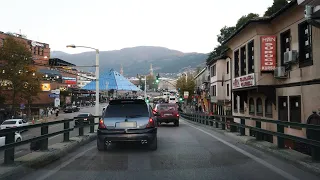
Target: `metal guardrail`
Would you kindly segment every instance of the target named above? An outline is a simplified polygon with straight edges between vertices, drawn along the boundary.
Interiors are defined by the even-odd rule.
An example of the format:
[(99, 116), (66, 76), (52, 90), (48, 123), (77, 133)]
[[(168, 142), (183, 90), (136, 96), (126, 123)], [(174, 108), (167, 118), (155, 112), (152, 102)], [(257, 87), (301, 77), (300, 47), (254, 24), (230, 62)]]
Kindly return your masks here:
[[(313, 160), (320, 160), (320, 141), (311, 139), (304, 138), (292, 135), (286, 134), (284, 132), (284, 127), (287, 126), (293, 127), (304, 128), (312, 130), (316, 130), (320, 134), (320, 125), (304, 124), (300, 123), (288, 122), (277, 120), (273, 120), (258, 118), (247, 117), (241, 116), (216, 115), (194, 114), (184, 113), (180, 112), (180, 115), (184, 118), (192, 121), (211, 126), (215, 126), (218, 129), (220, 124), (222, 130), (226, 130), (226, 125), (230, 126), (230, 132), (236, 132), (238, 127), (239, 129), (240, 135), (245, 136), (245, 129), (247, 128), (254, 131), (256, 134), (256, 140), (262, 140), (262, 133), (272, 135), (277, 137), (277, 148), (285, 148), (285, 139), (289, 139), (300, 142), (310, 145), (311, 149), (311, 155)], [(277, 128), (277, 131), (272, 131), (261, 128), (261, 122), (276, 124)], [(246, 121), (256, 121), (256, 126), (254, 127), (246, 125)], [(240, 119), (240, 123), (234, 122), (234, 118)], [(232, 119), (233, 121), (226, 121)]]
[[(0, 136), (5, 136), (5, 145), (0, 147), (0, 151), (4, 151), (4, 164), (11, 164), (14, 162), (15, 156), (14, 158), (15, 147), (18, 146), (30, 143), (35, 143), (39, 150), (48, 150), (48, 141), (49, 137), (55, 136), (63, 133), (63, 142), (66, 142), (70, 140), (70, 132), (75, 130), (77, 127), (79, 132), (79, 136), (84, 136), (84, 127), (90, 127), (90, 133), (94, 133), (94, 126), (100, 123), (94, 123), (94, 118), (101, 118), (101, 116), (92, 116), (90, 117), (76, 117), (72, 119), (67, 119), (39, 124), (35, 124), (21, 127), (11, 128), (4, 129), (0, 130)], [(20, 132), (26, 130), (32, 129), (35, 128), (41, 128), (41, 135), (30, 139), (21, 141), (19, 142), (15, 142), (15, 132)], [(49, 126), (56, 124), (64, 124), (63, 129), (60, 131), (49, 133)], [(73, 127), (70, 127), (70, 122), (75, 120), (79, 120), (79, 123)], [(84, 124), (84, 119), (88, 119), (89, 123)]]

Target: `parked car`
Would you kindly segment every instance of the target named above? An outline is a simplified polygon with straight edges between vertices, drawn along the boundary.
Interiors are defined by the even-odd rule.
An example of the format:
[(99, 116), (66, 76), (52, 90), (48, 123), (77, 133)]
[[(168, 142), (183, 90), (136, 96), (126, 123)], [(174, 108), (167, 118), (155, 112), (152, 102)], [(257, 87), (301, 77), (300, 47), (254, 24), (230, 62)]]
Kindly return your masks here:
[(120, 100), (114, 100), (110, 101), (99, 123), (97, 134), (97, 149), (100, 151), (107, 150), (109, 144), (111, 143), (124, 142), (128, 141), (133, 142), (139, 142), (142, 144), (147, 144), (151, 150), (157, 150), (157, 126), (156, 119), (153, 115), (151, 106), (147, 104), (144, 100), (134, 99), (122, 99)]
[(7, 120), (6, 120), (2, 123), (0, 127), (2, 128), (0, 129), (13, 128), (20, 127), (29, 125), (29, 122), (25, 121), (27, 120), (21, 119), (9, 119)]
[(75, 124), (78, 125), (79, 123), (79, 119), (80, 121), (79, 117), (80, 118), (83, 119), (83, 123), (88, 123), (88, 125), (91, 121), (92, 123), (94, 119), (92, 114), (90, 113), (83, 113), (79, 114), (76, 118), (75, 116)]
[[(19, 142), (22, 141), (22, 137), (20, 133), (16, 132), (15, 135), (15, 142)], [(0, 138), (0, 146), (4, 146), (5, 144), (5, 138), (7, 137), (3, 136), (1, 137)]]
[(66, 113), (70, 113), (77, 112), (81, 109), (79, 107), (75, 106), (67, 106), (64, 108), (64, 112)]
[(179, 126), (179, 118), (178, 105), (176, 104), (168, 104), (165, 103), (161, 104), (157, 104), (153, 111), (155, 116), (157, 117), (157, 119), (158, 125), (162, 123), (168, 123), (173, 122), (175, 126)]

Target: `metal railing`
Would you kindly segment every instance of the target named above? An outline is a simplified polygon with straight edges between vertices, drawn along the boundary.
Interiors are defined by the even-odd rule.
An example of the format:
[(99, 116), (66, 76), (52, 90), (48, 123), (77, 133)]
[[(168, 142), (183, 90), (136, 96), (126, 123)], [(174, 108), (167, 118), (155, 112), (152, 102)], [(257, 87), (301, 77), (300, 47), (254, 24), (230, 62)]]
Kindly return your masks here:
[[(34, 143), (38, 150), (48, 150), (48, 142), (49, 138), (63, 133), (63, 142), (66, 142), (70, 140), (70, 132), (75, 130), (77, 127), (79, 132), (79, 136), (84, 136), (84, 127), (90, 127), (90, 133), (94, 133), (94, 126), (99, 124), (94, 122), (94, 118), (100, 118), (100, 116), (92, 116), (90, 117), (76, 117), (72, 119), (67, 119), (56, 121), (37, 124), (30, 125), (21, 127), (11, 128), (4, 129), (0, 130), (0, 136), (5, 136), (5, 145), (0, 147), (0, 151), (4, 151), (4, 164), (13, 164), (15, 157), (15, 147), (26, 144), (30, 143)], [(27, 130), (33, 129), (34, 128), (41, 128), (41, 132), (40, 136), (37, 136), (30, 139), (24, 140), (19, 142), (15, 142), (15, 132), (21, 132)], [(63, 129), (59, 131), (55, 132), (49, 133), (49, 127), (58, 124), (63, 124)], [(70, 128), (70, 122), (74, 121), (77, 120), (78, 124)], [(84, 119), (88, 119), (89, 123), (84, 124)]]
[[(286, 126), (302, 128), (306, 128), (308, 130), (312, 130), (317, 132), (320, 137), (320, 125), (306, 124), (301, 123), (287, 122), (278, 120), (274, 120), (258, 118), (249, 117), (241, 116), (215, 115), (196, 114), (184, 113), (180, 112), (180, 114), (183, 118), (199, 123), (211, 126), (215, 126), (217, 128), (221, 127), (222, 130), (226, 130), (226, 125), (230, 127), (230, 132), (237, 132), (239, 129), (240, 135), (245, 136), (245, 128), (249, 129), (255, 132), (255, 136), (256, 140), (263, 140), (262, 135), (263, 133), (277, 137), (277, 148), (285, 148), (285, 139), (289, 139), (294, 141), (303, 143), (308, 144), (311, 148), (311, 155), (313, 160), (320, 160), (320, 143), (319, 139), (315, 140), (296, 136), (283, 133)], [(276, 124), (276, 131), (267, 130), (261, 128), (261, 122)], [(255, 121), (255, 127), (246, 125), (246, 121)], [(240, 119), (240, 123), (234, 122), (234, 119)]]

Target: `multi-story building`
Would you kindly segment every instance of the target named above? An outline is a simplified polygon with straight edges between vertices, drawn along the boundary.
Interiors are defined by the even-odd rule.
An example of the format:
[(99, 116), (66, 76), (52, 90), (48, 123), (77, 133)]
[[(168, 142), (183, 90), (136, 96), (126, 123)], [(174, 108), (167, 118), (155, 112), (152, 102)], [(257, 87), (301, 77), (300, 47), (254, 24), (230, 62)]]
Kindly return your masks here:
[(210, 105), (213, 113), (216, 114), (221, 115), (230, 114), (231, 110), (231, 79), (230, 62), (231, 58), (227, 55), (228, 51), (226, 51), (222, 55), (212, 59), (206, 63), (209, 70), (210, 78)]
[[(244, 25), (228, 38), (225, 43), (230, 49), (232, 53), (231, 60), (233, 108), (233, 115), (252, 117), (259, 117), (292, 122), (305, 123), (309, 115), (320, 108), (320, 70), (320, 50), (320, 30), (319, 22), (311, 18), (305, 18), (305, 5), (298, 5), (296, 0), (294, 0), (272, 16), (251, 20)], [(301, 129), (290, 127), (285, 127), (285, 133), (299, 136), (306, 137), (306, 131)], [(276, 125), (271, 124), (261, 123), (261, 128), (276, 131)], [(278, 140), (275, 136), (263, 134), (264, 139), (274, 143)], [(295, 148), (294, 142), (286, 139), (286, 145)], [(247, 125), (252, 126), (257, 124), (253, 121), (246, 121)], [(252, 132), (248, 129), (246, 129), (246, 134), (251, 136)]]
[(92, 81), (96, 79), (95, 75), (94, 74), (90, 72), (85, 72), (81, 71), (77, 73), (78, 77), (77, 75), (77, 83), (78, 87), (82, 88), (83, 87)]
[(196, 85), (195, 89), (196, 93), (195, 92), (196, 96), (195, 95), (196, 102), (198, 107), (201, 106), (201, 110), (206, 113), (210, 113), (213, 112), (211, 107), (209, 106), (211, 105), (210, 100), (210, 96), (209, 92), (210, 88), (210, 77), (209, 72), (207, 67), (204, 67), (199, 73), (194, 76), (195, 83)]

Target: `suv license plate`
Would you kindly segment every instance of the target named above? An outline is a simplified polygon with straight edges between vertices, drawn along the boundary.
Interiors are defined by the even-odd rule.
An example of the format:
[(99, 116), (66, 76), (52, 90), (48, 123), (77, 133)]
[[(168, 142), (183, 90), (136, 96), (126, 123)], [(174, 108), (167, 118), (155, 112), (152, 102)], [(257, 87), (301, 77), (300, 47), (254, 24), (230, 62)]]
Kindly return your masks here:
[(120, 123), (116, 123), (116, 127), (123, 128), (135, 128), (137, 123), (135, 122), (118, 122)]

